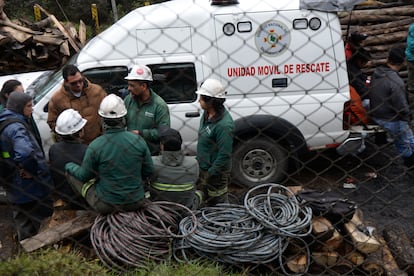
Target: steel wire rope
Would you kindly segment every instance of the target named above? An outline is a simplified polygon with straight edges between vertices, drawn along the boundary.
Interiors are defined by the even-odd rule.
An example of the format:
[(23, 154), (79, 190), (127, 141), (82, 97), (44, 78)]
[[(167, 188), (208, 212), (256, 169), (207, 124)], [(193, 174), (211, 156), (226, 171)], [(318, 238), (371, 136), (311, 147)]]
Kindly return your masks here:
[[(283, 253), (292, 239), (297, 239), (303, 243), (307, 258), (307, 265), (305, 271), (307, 271), (310, 264), (310, 250), (308, 244), (301, 238), (309, 235), (312, 230), (312, 212), (311, 208), (305, 206), (301, 206), (296, 197), (289, 189), (279, 184), (269, 183), (256, 186), (247, 192), (244, 199), (244, 205), (248, 212), (259, 221), (268, 229), (281, 237), (280, 242), (281, 253), (279, 256), (279, 264), (281, 268), (286, 275), (292, 275), (287, 272), (283, 263)], [(265, 194), (253, 195), (260, 190), (267, 190)]]
[[(174, 245), (174, 256), (176, 260), (181, 261), (189, 261), (188, 257), (194, 255), (206, 257), (213, 260), (232, 264), (237, 263), (267, 263), (277, 259), (280, 254), (280, 249), (285, 250), (284, 246), (280, 247), (280, 238), (269, 231), (264, 231), (264, 226), (251, 216), (243, 205), (222, 204), (215, 207), (205, 207), (195, 213), (198, 223), (195, 232), (178, 241)], [(193, 227), (191, 220), (187, 217), (180, 222), (180, 232), (184, 234)]]
[[(281, 185), (271, 183), (269, 184), (262, 184), (249, 190), (246, 194), (244, 200), (244, 205), (249, 213), (258, 220), (266, 227), (277, 232), (281, 235), (292, 237), (303, 237), (309, 235), (312, 230), (311, 220), (312, 218), (312, 212), (311, 208), (305, 206), (301, 208), (300, 204), (294, 194), (287, 188)], [(253, 195), (257, 190), (264, 189), (262, 188), (267, 188), (267, 193), (263, 194)], [(279, 192), (272, 192), (274, 188), (279, 190)]]
[[(91, 229), (90, 237), (92, 245), (99, 259), (108, 267), (117, 270), (123, 271), (129, 267), (144, 267), (150, 261), (161, 261), (171, 257), (171, 243), (173, 239), (184, 238), (194, 232), (197, 225), (197, 221), (193, 212), (185, 206), (176, 203), (163, 201), (161, 202), (153, 202), (144, 206), (140, 210), (133, 212), (120, 212), (107, 215), (98, 215)], [(179, 223), (184, 213), (191, 222), (193, 227), (188, 229), (185, 234), (179, 232)]]

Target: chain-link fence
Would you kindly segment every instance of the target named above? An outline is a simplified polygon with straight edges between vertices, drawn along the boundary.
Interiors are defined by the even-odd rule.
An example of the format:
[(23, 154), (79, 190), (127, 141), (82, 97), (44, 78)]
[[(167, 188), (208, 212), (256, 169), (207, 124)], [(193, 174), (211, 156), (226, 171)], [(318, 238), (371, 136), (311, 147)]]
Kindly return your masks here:
[[(362, 8), (351, 13), (299, 9), (299, 1), (197, 1), (173, 1), (137, 9), (124, 17), (91, 41), (66, 64), (76, 64), (85, 79), (78, 80), (75, 73), (64, 80), (62, 70), (46, 73), (27, 89), (33, 97), (33, 117), (39, 132), (32, 131), (30, 123), (21, 130), (27, 137), (13, 137), (33, 147), (8, 141), (19, 129), (11, 127), (1, 135), (3, 158), (8, 150), (18, 176), (3, 185), (8, 192), (23, 195), (21, 202), (12, 199), (13, 220), (23, 228), (27, 217), (40, 227), (39, 216), (48, 217), (35, 237), (26, 236), (21, 243), (26, 252), (63, 241), (92, 249), (102, 263), (116, 270), (124, 271), (136, 267), (145, 267), (148, 261), (173, 260), (177, 262), (190, 262), (202, 257), (250, 274), (308, 274), (403, 275), (412, 273), (414, 260), (412, 241), (413, 234), (411, 152), (410, 143), (398, 139), (400, 132), (385, 124), (396, 119), (407, 123), (409, 108), (404, 85), (407, 78), (406, 66), (397, 60), (391, 69), (402, 71), (401, 78), (375, 77), (374, 69), (389, 63), (388, 53), (393, 46), (405, 46), (408, 27), (413, 21), (414, 5), (390, 4), (379, 9)], [(196, 208), (192, 205), (164, 202), (134, 204), (133, 198), (142, 198), (147, 169), (145, 143), (158, 145), (160, 135), (150, 136), (158, 128), (159, 109), (146, 109), (155, 104), (155, 94), (160, 96), (168, 106), (171, 127), (181, 133), (184, 157), (196, 155), (202, 171), (207, 171), (206, 181), (213, 178), (204, 164), (211, 164), (222, 140), (218, 139), (206, 150), (209, 160), (199, 154), (198, 143), (202, 136), (206, 102), (195, 93), (204, 81), (211, 78), (219, 80), (226, 89), (224, 106), (235, 124), (219, 135), (235, 135), (230, 147), (220, 149), (230, 153), (232, 166), (226, 168), (232, 180), (228, 188), (229, 204)], [(199, 165), (180, 170), (160, 165), (153, 155), (155, 168), (165, 179), (152, 181), (162, 194), (174, 197), (182, 193), (203, 202), (195, 191)], [(72, 136), (68, 141), (51, 131), (55, 123), (50, 116), (51, 112), (59, 113), (71, 107), (89, 121), (83, 131), (103, 127), (103, 134), (87, 146), (78, 143)], [(100, 104), (94, 84), (98, 84), (109, 94), (114, 94), (125, 100), (128, 111), (126, 122), (114, 112), (102, 122), (97, 113)], [(40, 140), (53, 177), (53, 215), (41, 209), (51, 205), (33, 183), (46, 184), (45, 175), (39, 173), (43, 160), (28, 150), (36, 148), (36, 134)], [(360, 43), (369, 54), (356, 74), (351, 72), (344, 45), (351, 33), (367, 34)], [(370, 111), (387, 106), (394, 112), (391, 118), (371, 118), (367, 100), (388, 87), (400, 89), (400, 105), (394, 105), (394, 96), (382, 96), (380, 105)], [(135, 64), (147, 65), (152, 71), (151, 98), (144, 101), (134, 100), (148, 84), (138, 77), (139, 89), (125, 79)], [(141, 109), (145, 109), (137, 123), (148, 120), (153, 124), (147, 129), (128, 128), (139, 132), (114, 139), (113, 129), (125, 127)], [(113, 199), (112, 205), (133, 208), (110, 214), (89, 213), (91, 199), (101, 203), (102, 198)], [(370, 96), (365, 97), (355, 86), (357, 99), (350, 96), (350, 85), (361, 79)], [(64, 103), (64, 98), (52, 97), (55, 93), (70, 93), (79, 83), (82, 91)], [(67, 171), (80, 182), (79, 194), (70, 187)], [(131, 179), (142, 185), (134, 191), (128, 183)], [(210, 141), (215, 133), (211, 124), (207, 132)], [(81, 164), (82, 168), (66, 166), (69, 161)], [(131, 202), (116, 201), (120, 193)], [(9, 102), (9, 108), (18, 113), (24, 113)], [(227, 176), (214, 178), (217, 183), (228, 180)], [(365, 111), (363, 119), (354, 106)], [(213, 124), (221, 120), (223, 116), (213, 117)], [(59, 148), (52, 157), (50, 147)], [(361, 48), (355, 47), (353, 55), (357, 56)], [(181, 180), (195, 174), (194, 180)], [(34, 163), (37, 169), (26, 172)], [(214, 187), (217, 194), (224, 191)], [(161, 149), (161, 155), (169, 150)], [(17, 187), (21, 190), (9, 192)]]

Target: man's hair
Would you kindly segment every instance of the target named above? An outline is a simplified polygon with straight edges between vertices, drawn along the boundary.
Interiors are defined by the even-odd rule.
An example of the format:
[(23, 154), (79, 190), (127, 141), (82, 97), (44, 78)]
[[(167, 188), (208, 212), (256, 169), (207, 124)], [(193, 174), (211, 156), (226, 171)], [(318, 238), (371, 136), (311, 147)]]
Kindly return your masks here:
[(68, 79), (68, 76), (73, 76), (77, 74), (77, 73), (81, 71), (74, 65), (68, 65), (64, 67), (62, 71), (62, 75), (65, 81), (66, 80)]
[(391, 48), (388, 55), (388, 63), (392, 64), (393, 65), (400, 65), (404, 63), (405, 59), (405, 49), (401, 47), (396, 46), (392, 48)]

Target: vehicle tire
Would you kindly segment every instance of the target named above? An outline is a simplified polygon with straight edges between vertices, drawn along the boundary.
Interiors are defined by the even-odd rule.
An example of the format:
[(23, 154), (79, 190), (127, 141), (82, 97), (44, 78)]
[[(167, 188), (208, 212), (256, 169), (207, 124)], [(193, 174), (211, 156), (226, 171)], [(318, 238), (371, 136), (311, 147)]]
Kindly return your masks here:
[(233, 183), (237, 185), (248, 187), (253, 187), (262, 183), (277, 183), (284, 179), (287, 173), (288, 167), (288, 153), (285, 148), (276, 142), (265, 138), (255, 138), (243, 143), (239, 143), (236, 147), (233, 156), (232, 171)]

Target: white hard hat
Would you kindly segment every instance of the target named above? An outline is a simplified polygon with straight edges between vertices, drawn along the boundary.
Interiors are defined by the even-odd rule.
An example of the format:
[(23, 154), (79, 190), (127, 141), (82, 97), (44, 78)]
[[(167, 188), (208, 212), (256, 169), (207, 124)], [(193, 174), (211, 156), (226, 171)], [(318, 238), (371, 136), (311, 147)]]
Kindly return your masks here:
[(112, 118), (112, 119), (124, 117), (127, 113), (127, 109), (126, 108), (123, 100), (118, 96), (114, 94), (110, 94), (103, 99), (100, 105), (99, 111), (98, 112), (101, 117), (106, 118)]
[(215, 79), (208, 79), (204, 81), (199, 90), (196, 91), (196, 94), (201, 95), (203, 95), (216, 98), (225, 98), (226, 92), (224, 87), (221, 82)]
[(65, 109), (58, 117), (56, 123), (55, 129), (56, 133), (60, 134), (61, 135), (70, 135), (75, 133), (79, 131), (84, 127), (87, 122), (87, 120), (81, 117), (81, 116), (78, 111), (77, 111), (73, 109)]
[(125, 79), (128, 80), (134, 80), (149, 81), (153, 81), (153, 78), (151, 70), (148, 66), (142, 65), (135, 65), (130, 69), (129, 73)]

